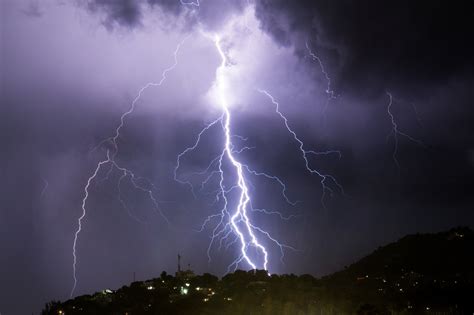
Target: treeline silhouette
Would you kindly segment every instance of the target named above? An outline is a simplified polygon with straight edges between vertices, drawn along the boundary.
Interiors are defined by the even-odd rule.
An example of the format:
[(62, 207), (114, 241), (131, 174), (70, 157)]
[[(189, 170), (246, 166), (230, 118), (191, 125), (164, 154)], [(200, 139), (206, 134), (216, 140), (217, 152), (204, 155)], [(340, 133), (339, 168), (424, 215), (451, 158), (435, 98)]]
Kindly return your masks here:
[(221, 278), (208, 274), (193, 276), (189, 273), (172, 276), (163, 271), (159, 278), (134, 283), (114, 291), (107, 289), (92, 295), (85, 295), (63, 302), (49, 302), (41, 314), (230, 314), (393, 314), (474, 314), (474, 232), (468, 228), (457, 228), (446, 232), (431, 234), (420, 234), (407, 236), (396, 242), (380, 248), (366, 257), (337, 273), (318, 279), (310, 275), (269, 275), (265, 270), (236, 271)]

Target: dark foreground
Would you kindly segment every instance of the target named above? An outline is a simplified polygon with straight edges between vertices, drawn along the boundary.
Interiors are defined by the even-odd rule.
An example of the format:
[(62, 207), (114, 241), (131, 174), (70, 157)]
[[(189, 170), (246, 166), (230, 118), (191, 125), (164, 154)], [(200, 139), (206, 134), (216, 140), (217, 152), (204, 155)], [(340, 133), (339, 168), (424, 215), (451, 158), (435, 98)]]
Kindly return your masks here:
[(181, 272), (174, 277), (163, 272), (160, 277), (143, 282), (136, 282), (114, 291), (108, 289), (91, 295), (86, 295), (64, 302), (49, 302), (41, 314), (228, 314), (400, 314), (474, 314), (474, 232), (468, 228), (458, 228), (443, 233), (406, 236), (397, 242), (378, 249), (373, 253), (341, 271), (320, 279), (307, 275), (269, 275), (262, 270), (248, 272), (239, 270), (220, 279), (210, 274), (195, 276), (190, 272)]

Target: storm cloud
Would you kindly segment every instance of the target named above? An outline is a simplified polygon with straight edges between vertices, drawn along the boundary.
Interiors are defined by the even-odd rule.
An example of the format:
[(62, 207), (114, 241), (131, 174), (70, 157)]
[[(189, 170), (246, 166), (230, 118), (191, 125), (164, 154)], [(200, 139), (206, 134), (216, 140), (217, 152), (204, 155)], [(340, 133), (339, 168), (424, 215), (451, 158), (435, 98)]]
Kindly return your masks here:
[[(465, 10), (465, 2), (449, 3), (445, 1), (336, 1), (324, 0), (312, 1), (256, 0), (251, 2), (255, 7), (261, 28), (272, 36), (280, 45), (293, 45), (297, 54), (305, 55), (306, 41), (324, 59), (334, 77), (334, 88), (342, 92), (365, 91), (369, 93), (391, 88), (401, 89), (404, 94), (409, 88), (412, 95), (417, 94), (424, 95), (426, 91), (420, 82), (438, 85), (446, 84), (452, 76), (472, 76), (474, 52), (473, 47), (469, 42), (474, 26), (474, 17), (471, 10)], [(247, 1), (219, 1), (211, 0), (203, 2), (199, 9), (191, 5), (183, 5), (177, 0), (122, 0), (118, 1), (100, 0), (88, 1), (87, 7), (93, 11), (102, 11), (107, 25), (117, 25), (132, 28), (140, 25), (143, 12), (155, 7), (174, 15), (186, 14), (188, 26), (199, 23), (217, 29), (231, 16), (240, 13)]]
[(423, 84), (444, 85), (454, 76), (471, 76), (474, 55), (473, 46), (468, 44), (474, 26), (473, 12), (465, 9), (464, 2), (449, 3), (445, 1), (302, 1), (295, 2), (280, 0), (272, 1), (256, 1), (256, 15), (260, 19), (262, 27), (283, 45), (295, 45), (299, 50), (304, 50), (302, 41), (308, 41), (314, 49), (330, 62), (335, 78), (335, 88), (342, 93), (347, 90), (354, 92), (389, 88), (402, 89), (403, 93), (426, 94)]
[[(180, 1), (174, 0), (90, 0), (85, 3), (79, 1), (78, 5), (86, 8), (91, 12), (102, 16), (102, 21), (105, 26), (110, 29), (121, 27), (132, 29), (142, 26), (144, 16), (155, 9), (160, 11), (166, 15), (160, 17), (166, 19), (175, 27), (186, 30), (199, 24), (202, 28), (214, 30), (222, 26), (230, 16), (239, 14), (244, 8), (245, 0), (220, 0), (208, 0), (204, 6), (198, 7), (192, 4), (200, 1), (182, 1), (190, 4), (182, 4)], [(176, 19), (179, 15), (183, 18), (181, 24), (172, 22), (173, 18)]]

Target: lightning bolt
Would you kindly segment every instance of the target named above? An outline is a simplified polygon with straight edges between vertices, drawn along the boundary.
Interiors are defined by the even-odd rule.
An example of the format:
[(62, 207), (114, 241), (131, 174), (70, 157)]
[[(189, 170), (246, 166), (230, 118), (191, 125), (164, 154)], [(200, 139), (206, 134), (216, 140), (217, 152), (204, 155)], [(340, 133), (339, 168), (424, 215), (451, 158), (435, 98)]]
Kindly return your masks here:
[(412, 106), (415, 117), (416, 120), (419, 126), (419, 127), (423, 127), (422, 119), (420, 117), (417, 107), (414, 103), (411, 103), (411, 107)]
[(342, 185), (338, 182), (334, 176), (327, 174), (325, 174), (310, 166), (308, 155), (314, 155), (329, 154), (336, 153), (341, 157), (340, 151), (332, 150), (320, 152), (313, 150), (306, 150), (304, 147), (304, 142), (299, 138), (294, 130), (290, 126), (287, 118), (280, 110), (280, 105), (275, 99), (268, 91), (261, 89), (256, 90), (269, 98), (273, 105), (275, 105), (275, 111), (280, 117), (283, 121), (284, 125), (293, 138), (298, 144), (299, 150), (304, 161), (305, 167), (309, 173), (317, 175), (320, 179), (320, 183), (322, 187), (321, 203), (325, 207), (324, 201), (327, 192), (334, 194), (334, 187), (343, 195), (345, 195), (344, 189)]
[(312, 60), (317, 62), (324, 77), (325, 77), (326, 83), (325, 93), (327, 94), (327, 97), (325, 105), (323, 109), (323, 113), (325, 113), (330, 101), (334, 99), (336, 99), (335, 92), (332, 90), (331, 85), (331, 79), (327, 71), (326, 71), (323, 63), (319, 56), (314, 53), (311, 48), (307, 41), (305, 44), (308, 53)]
[(122, 173), (117, 185), (119, 192), (119, 200), (126, 210), (131, 215), (130, 211), (120, 196), (120, 185), (125, 178), (129, 178), (132, 185), (137, 189), (147, 194), (154, 205), (155, 208), (169, 225), (169, 221), (160, 209), (158, 200), (154, 197), (154, 187), (148, 180), (146, 186), (141, 183), (144, 179), (137, 176), (130, 170), (124, 167), (118, 165), (115, 159), (119, 151), (118, 141), (123, 127), (124, 127), (126, 118), (135, 111), (136, 106), (142, 95), (146, 90), (152, 87), (160, 87), (165, 81), (169, 72), (173, 70), (178, 64), (178, 54), (181, 47), (188, 36), (180, 42), (177, 45), (173, 55), (174, 57), (172, 65), (163, 70), (161, 78), (158, 82), (150, 82), (145, 85), (139, 90), (137, 95), (133, 100), (128, 110), (121, 115), (120, 122), (117, 127), (113, 136), (105, 139), (98, 144), (92, 151), (96, 150), (106, 144), (110, 144), (112, 148), (107, 149), (105, 158), (101, 160), (97, 163), (93, 173), (87, 180), (86, 184), (83, 189), (84, 193), (81, 206), (81, 214), (77, 221), (79, 226), (75, 232), (72, 250), (73, 260), (73, 284), (70, 295), (72, 297), (77, 286), (77, 250), (76, 248), (79, 236), (82, 229), (82, 222), (86, 216), (87, 210), (87, 203), (90, 193), (90, 187), (93, 181), (97, 180), (99, 172), (107, 165), (110, 167), (106, 175), (106, 180), (114, 169)]
[(386, 138), (393, 137), (394, 141), (394, 147), (392, 153), (392, 158), (399, 171), (400, 169), (400, 165), (397, 157), (399, 142), (399, 136), (405, 137), (407, 139), (425, 148), (425, 144), (421, 141), (411, 136), (404, 132), (400, 131), (398, 125), (392, 112), (393, 100), (394, 99), (392, 95), (389, 91), (386, 91), (386, 95), (388, 96), (389, 100), (387, 107), (387, 113), (389, 117), (391, 122), (392, 128), (390, 132)]

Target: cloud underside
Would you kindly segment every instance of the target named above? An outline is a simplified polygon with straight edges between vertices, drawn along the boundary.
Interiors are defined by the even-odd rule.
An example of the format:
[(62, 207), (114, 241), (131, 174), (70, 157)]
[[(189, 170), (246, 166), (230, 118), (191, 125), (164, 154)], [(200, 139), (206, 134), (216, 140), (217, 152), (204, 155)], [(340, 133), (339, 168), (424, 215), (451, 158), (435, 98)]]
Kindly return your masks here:
[[(315, 1), (258, 0), (254, 2), (256, 16), (260, 23), (260, 27), (282, 45), (292, 45), (300, 56), (305, 56), (306, 42), (324, 60), (334, 77), (334, 87), (340, 91), (366, 93), (379, 92), (384, 89), (398, 89), (401, 94), (407, 89), (416, 90), (422, 94), (424, 85), (442, 84), (457, 74), (469, 76), (472, 72), (473, 46), (468, 44), (474, 20), (471, 11), (464, 8), (462, 2), (450, 3), (439, 1), (337, 1), (321, 0)], [(87, 2), (87, 8), (92, 12), (101, 12), (104, 16), (104, 22), (110, 29), (117, 26), (129, 28), (140, 27), (145, 11), (158, 8), (164, 12), (175, 16), (186, 15), (187, 26), (192, 26), (198, 23), (211, 28), (216, 28), (232, 15), (238, 13), (247, 5), (246, 1), (217, 0), (201, 1), (200, 7), (182, 5), (180, 1), (174, 0), (95, 0)]]

